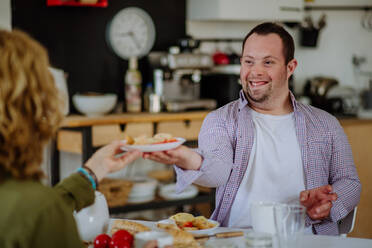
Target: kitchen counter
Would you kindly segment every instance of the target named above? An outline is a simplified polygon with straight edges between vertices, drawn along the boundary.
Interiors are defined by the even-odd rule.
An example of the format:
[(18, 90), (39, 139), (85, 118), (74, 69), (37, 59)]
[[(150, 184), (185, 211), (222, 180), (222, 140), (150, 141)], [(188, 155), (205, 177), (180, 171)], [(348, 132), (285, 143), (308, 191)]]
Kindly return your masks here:
[(209, 112), (207, 111), (194, 111), (190, 112), (180, 112), (170, 113), (166, 112), (160, 113), (147, 113), (143, 112), (139, 113), (131, 113), (115, 114), (93, 117), (78, 115), (71, 115), (66, 117), (62, 123), (61, 127), (77, 127), (99, 125), (124, 124), (124, 123), (149, 122), (170, 121), (197, 120), (203, 120)]

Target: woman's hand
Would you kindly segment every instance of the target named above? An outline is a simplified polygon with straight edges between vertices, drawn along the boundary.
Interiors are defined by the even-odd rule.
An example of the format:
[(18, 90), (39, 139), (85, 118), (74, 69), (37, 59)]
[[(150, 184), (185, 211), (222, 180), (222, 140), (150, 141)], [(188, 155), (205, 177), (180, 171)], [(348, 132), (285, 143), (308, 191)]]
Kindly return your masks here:
[(135, 160), (142, 156), (142, 152), (138, 150), (129, 151), (120, 156), (117, 155), (123, 152), (120, 148), (123, 144), (121, 141), (113, 141), (113, 142), (101, 148), (93, 154), (91, 158), (84, 165), (89, 168), (94, 172), (96, 176), (98, 181), (102, 180), (108, 173), (111, 173), (122, 169)]
[(148, 159), (150, 159), (157, 162), (165, 164), (172, 165), (174, 164), (183, 169), (193, 170), (197, 170), (201, 167), (202, 161), (202, 157), (197, 153), (193, 151), (187, 147), (182, 145), (174, 149), (165, 151), (144, 153), (143, 158)]

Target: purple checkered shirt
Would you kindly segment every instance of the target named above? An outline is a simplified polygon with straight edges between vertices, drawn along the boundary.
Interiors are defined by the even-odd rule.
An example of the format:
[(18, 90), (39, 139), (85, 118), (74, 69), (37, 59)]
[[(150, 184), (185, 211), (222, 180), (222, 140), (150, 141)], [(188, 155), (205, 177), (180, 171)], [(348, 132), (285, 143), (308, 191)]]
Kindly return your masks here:
[[(232, 205), (243, 177), (247, 170), (248, 163), (254, 140), (255, 133), (251, 113), (252, 109), (248, 106), (248, 102), (241, 90), (240, 98), (208, 114), (204, 121), (199, 134), (199, 148), (195, 150), (204, 158), (200, 170), (184, 170), (175, 166), (177, 177), (177, 189), (179, 193), (192, 183), (208, 187), (216, 187), (215, 209), (211, 218), (220, 222), (222, 226), (227, 226)], [(301, 151), (305, 177), (305, 188), (310, 189), (330, 184), (338, 195), (338, 199), (334, 202), (329, 218), (321, 221), (315, 221), (306, 216), (306, 226), (312, 224), (317, 234), (332, 235), (338, 235), (338, 227), (337, 222), (345, 217), (358, 203), (360, 198), (361, 186), (354, 163), (350, 146), (343, 130), (336, 118), (322, 110), (297, 102), (292, 94), (290, 94), (294, 110), (296, 133)]]

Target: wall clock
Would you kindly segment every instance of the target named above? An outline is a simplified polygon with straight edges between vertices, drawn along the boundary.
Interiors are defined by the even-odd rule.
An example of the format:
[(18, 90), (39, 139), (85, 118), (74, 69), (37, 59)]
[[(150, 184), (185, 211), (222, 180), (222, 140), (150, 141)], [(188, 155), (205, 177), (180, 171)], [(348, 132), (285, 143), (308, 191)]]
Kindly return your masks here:
[(153, 46), (155, 41), (155, 26), (150, 16), (142, 9), (135, 7), (129, 7), (121, 10), (113, 17), (107, 28), (107, 42), (114, 52), (120, 57), (124, 59), (128, 59), (131, 57), (141, 57), (147, 54)]

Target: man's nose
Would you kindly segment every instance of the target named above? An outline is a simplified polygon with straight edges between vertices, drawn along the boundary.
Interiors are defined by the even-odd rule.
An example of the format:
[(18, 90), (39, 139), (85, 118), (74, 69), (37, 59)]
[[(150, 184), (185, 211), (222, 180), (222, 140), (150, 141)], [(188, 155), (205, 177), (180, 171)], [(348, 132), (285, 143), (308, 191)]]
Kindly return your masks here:
[(254, 64), (251, 68), (250, 73), (250, 75), (254, 77), (258, 76), (262, 76), (264, 73), (264, 69), (262, 65), (258, 64)]

